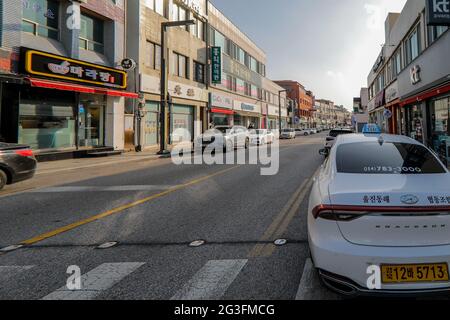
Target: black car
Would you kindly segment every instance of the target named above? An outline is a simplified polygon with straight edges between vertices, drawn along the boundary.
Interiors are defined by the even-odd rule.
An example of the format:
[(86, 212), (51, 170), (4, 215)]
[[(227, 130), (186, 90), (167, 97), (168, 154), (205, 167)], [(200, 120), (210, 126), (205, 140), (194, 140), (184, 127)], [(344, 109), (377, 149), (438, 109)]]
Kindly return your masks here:
[(15, 144), (4, 143), (0, 142), (0, 190), (7, 184), (13, 184), (33, 177), (36, 169), (37, 163), (32, 150), (28, 146)]

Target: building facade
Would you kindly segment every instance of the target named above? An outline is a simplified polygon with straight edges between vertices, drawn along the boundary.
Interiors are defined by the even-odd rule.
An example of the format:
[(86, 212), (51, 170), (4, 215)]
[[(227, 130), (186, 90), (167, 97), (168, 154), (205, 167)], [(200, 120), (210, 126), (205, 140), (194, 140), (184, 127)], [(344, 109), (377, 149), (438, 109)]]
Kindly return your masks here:
[(275, 81), (278, 85), (287, 90), (287, 94), (289, 98), (295, 101), (297, 106), (296, 115), (297, 120), (295, 124), (295, 128), (310, 128), (314, 126), (313, 116), (314, 110), (314, 105), (315, 99), (313, 93), (310, 91), (306, 90), (304, 86), (300, 83), (296, 81), (288, 80), (278, 80), (280, 81)]
[[(135, 122), (134, 143), (146, 149), (157, 147), (160, 142), (161, 118), (161, 96), (160, 87), (162, 55), (161, 50), (161, 23), (170, 21), (195, 20), (195, 25), (168, 28), (166, 33), (168, 78), (169, 109), (166, 121), (168, 129), (166, 134), (169, 144), (177, 143), (181, 140), (192, 140), (204, 130), (203, 124), (207, 116), (208, 96), (206, 67), (208, 62), (207, 49), (207, 1), (145, 0), (128, 1), (128, 33), (140, 36), (130, 37), (127, 42), (127, 53), (129, 57), (136, 61), (137, 66), (135, 72), (131, 77), (130, 87), (141, 95), (143, 102), (137, 111), (131, 101), (127, 108), (127, 114), (138, 116)], [(183, 137), (177, 133), (184, 131)]]
[[(372, 121), (377, 123), (387, 132), (409, 136), (431, 147), (450, 160), (450, 130), (448, 125), (450, 105), (450, 64), (448, 63), (450, 54), (450, 34), (448, 26), (429, 25), (429, 13), (425, 0), (410, 1), (406, 3), (401, 13), (389, 14), (385, 24), (386, 32), (386, 44), (368, 78), (369, 90), (369, 110)], [(450, 25), (450, 12), (448, 21)]]
[(223, 124), (240, 125), (250, 128), (278, 129), (280, 114), (282, 127), (287, 127), (288, 123), (287, 101), (285, 92), (280, 92), (284, 89), (267, 78), (266, 70), (267, 58), (265, 53), (246, 35), (213, 5), (209, 4), (208, 9), (210, 46), (221, 48), (222, 62), (221, 83), (211, 83), (210, 90), (210, 115), (211, 125), (218, 125)]
[(39, 154), (59, 152), (64, 153), (103, 147), (119, 150), (124, 149), (124, 108), (126, 98), (135, 98), (135, 95), (127, 92), (127, 73), (117, 67), (124, 57), (125, 21), (125, 0), (112, 1), (92, 0), (83, 1), (29, 0), (9, 0), (2, 2), (2, 18), (0, 62), (0, 135), (3, 141), (30, 145)]
[[(168, 49), (168, 81), (169, 103), (167, 138), (170, 146), (181, 140), (192, 141), (210, 127), (222, 125), (240, 125), (250, 128), (277, 128), (279, 112), (278, 93), (280, 88), (266, 77), (266, 54), (216, 8), (206, 0), (143, 0), (128, 2), (128, 15), (139, 17), (141, 19), (128, 19), (128, 33), (141, 35), (137, 37), (130, 37), (127, 42), (127, 55), (138, 63), (134, 75), (130, 75), (130, 87), (141, 94), (145, 102), (139, 111), (139, 117), (136, 117), (136, 110), (131, 101), (127, 108), (127, 114), (135, 114), (135, 143), (141, 145), (144, 149), (157, 147), (160, 141), (161, 120), (160, 107), (161, 95), (160, 90), (161, 68), (161, 23), (170, 21), (195, 20), (195, 25), (168, 28), (166, 41)], [(220, 48), (220, 60), (219, 81), (212, 81), (212, 48)], [(287, 123), (286, 95), (281, 95), (282, 115), (283, 123)], [(177, 129), (182, 129), (188, 136), (181, 137), (177, 134)]]

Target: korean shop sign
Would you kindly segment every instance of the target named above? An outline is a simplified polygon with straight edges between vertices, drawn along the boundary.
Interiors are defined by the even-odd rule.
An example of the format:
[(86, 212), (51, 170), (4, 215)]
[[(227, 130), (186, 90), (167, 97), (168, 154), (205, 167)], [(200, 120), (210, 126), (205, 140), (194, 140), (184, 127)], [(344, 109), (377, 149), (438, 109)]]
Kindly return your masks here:
[(222, 80), (222, 62), (221, 47), (212, 47), (211, 50), (211, 65), (212, 83), (216, 84), (220, 84)]
[(125, 71), (94, 64), (61, 56), (26, 48), (22, 48), (22, 61), (24, 61), (24, 70), (26, 74), (57, 80), (65, 80), (90, 85), (105, 87), (124, 89), (127, 87), (127, 75)]
[(428, 14), (428, 25), (443, 26), (450, 26), (450, 0), (427, 0), (427, 5), (426, 9)]

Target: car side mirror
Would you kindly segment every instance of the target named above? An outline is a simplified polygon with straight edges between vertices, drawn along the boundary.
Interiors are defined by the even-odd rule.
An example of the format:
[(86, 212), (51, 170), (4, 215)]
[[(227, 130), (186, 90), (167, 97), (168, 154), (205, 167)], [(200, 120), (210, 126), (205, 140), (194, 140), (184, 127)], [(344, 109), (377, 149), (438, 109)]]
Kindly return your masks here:
[(329, 153), (328, 149), (324, 148), (324, 149), (319, 150), (319, 154), (323, 156), (328, 156), (329, 154)]

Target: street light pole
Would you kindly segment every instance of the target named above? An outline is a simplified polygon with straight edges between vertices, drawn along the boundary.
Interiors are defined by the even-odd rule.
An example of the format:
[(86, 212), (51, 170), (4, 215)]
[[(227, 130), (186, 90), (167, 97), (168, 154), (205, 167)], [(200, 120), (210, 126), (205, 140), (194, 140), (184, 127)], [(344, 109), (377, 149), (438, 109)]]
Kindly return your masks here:
[(278, 92), (279, 104), (279, 124), (278, 122), (279, 126), (279, 134), (281, 135), (282, 126), (281, 115), (282, 115), (281, 110), (281, 93), (286, 92), (288, 92), (288, 90), (284, 89), (286, 90), (281, 90)]
[(160, 149), (158, 153), (160, 155), (166, 155), (170, 154), (167, 147), (168, 125), (167, 126), (168, 114), (168, 58), (167, 39), (166, 37), (168, 28), (171, 27), (183, 26), (187, 26), (195, 24), (195, 20), (185, 20), (179, 21), (165, 22), (161, 23), (161, 70), (160, 85), (161, 93), (160, 128)]

